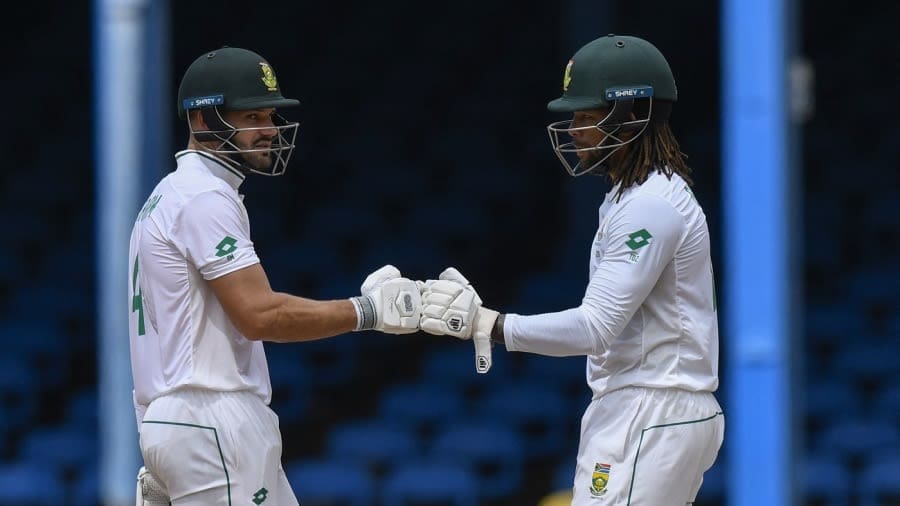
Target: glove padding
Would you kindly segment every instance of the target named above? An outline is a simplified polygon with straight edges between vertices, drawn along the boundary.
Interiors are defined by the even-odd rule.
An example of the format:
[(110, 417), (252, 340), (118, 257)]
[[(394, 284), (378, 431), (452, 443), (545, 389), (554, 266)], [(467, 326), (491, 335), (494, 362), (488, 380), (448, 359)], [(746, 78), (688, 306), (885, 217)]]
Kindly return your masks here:
[(440, 274), (438, 280), (429, 280), (419, 285), (422, 292), (422, 315), (419, 327), (424, 331), (436, 335), (449, 335), (462, 339), (473, 339), (476, 352), (476, 372), (485, 373), (491, 368), (491, 345), (490, 334), (499, 312), (482, 307), (482, 301), (469, 281), (455, 268), (449, 267)]
[(420, 292), (415, 282), (407, 278), (401, 277), (400, 271), (392, 265), (385, 265), (368, 276), (361, 285), (361, 296), (351, 298), (357, 311), (358, 321), (356, 331), (372, 329), (393, 334), (405, 334), (417, 332), (422, 308)]

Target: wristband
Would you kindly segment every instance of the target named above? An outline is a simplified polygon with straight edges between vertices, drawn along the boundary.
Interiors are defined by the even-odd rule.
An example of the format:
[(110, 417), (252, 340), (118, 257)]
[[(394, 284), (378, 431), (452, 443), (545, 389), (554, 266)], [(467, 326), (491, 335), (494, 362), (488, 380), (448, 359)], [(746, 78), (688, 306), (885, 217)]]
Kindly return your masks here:
[(370, 330), (374, 328), (377, 322), (374, 302), (371, 297), (367, 295), (352, 297), (348, 299), (352, 302), (357, 315), (357, 325), (354, 331)]
[(495, 321), (492, 328), (490, 337), (492, 342), (503, 344), (505, 344), (504, 328), (504, 324), (505, 314), (499, 314)]

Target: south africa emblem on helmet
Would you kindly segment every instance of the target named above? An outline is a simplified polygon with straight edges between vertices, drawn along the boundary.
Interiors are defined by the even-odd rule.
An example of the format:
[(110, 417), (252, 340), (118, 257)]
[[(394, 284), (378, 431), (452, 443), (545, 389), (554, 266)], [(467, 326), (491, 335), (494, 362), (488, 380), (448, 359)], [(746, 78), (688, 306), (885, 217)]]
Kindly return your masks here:
[(567, 91), (571, 80), (571, 69), (575, 61), (570, 59), (565, 69), (563, 85), (563, 91)]
[(269, 64), (265, 62), (260, 62), (259, 65), (260, 65), (263, 76), (261, 79), (269, 91), (277, 91), (278, 85), (275, 75), (273, 70)]
[(607, 464), (595, 463), (595, 468), (592, 474), (590, 492), (592, 496), (598, 497), (604, 495), (607, 491), (607, 487), (611, 465)]

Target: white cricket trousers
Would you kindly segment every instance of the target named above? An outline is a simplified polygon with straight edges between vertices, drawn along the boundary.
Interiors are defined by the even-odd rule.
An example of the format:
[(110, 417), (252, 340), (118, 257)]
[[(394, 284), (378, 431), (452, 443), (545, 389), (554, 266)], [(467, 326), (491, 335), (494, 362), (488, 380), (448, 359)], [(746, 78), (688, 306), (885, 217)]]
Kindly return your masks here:
[(140, 444), (145, 466), (165, 486), (173, 506), (245, 505), (250, 506), (296, 506), (298, 502), (286, 478), (281, 464), (282, 444), (277, 415), (256, 395), (249, 392), (222, 392), (194, 389), (186, 389), (167, 394), (150, 403), (141, 425)]
[(630, 387), (613, 391), (592, 401), (583, 415), (573, 492), (573, 506), (683, 506), (694, 501), (701, 484), (703, 474), (715, 461), (724, 436), (724, 418), (720, 407), (713, 394), (706, 392), (691, 392), (683, 390)]

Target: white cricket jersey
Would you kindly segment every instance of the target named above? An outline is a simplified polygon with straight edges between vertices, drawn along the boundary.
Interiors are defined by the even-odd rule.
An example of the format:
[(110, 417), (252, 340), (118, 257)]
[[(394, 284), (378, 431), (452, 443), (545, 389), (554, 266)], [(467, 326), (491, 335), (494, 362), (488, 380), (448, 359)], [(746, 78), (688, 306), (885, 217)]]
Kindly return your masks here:
[(615, 197), (618, 185), (611, 190), (599, 210), (599, 226), (590, 251), (590, 281), (581, 305), (561, 312), (527, 316), (511, 314), (505, 320), (506, 349), (554, 356), (587, 355), (587, 379), (595, 398), (607, 392), (628, 386), (679, 388), (691, 391), (716, 391), (718, 384), (718, 326), (709, 235), (705, 215), (686, 182), (676, 174), (669, 178), (657, 171), (641, 185), (626, 189), (617, 203)]
[(193, 149), (176, 153), (177, 169), (162, 179), (139, 212), (132, 231), (129, 252), (129, 331), (135, 407), (139, 425), (148, 404), (157, 397), (183, 387), (193, 387), (221, 391), (250, 391), (261, 397), (267, 405), (271, 398), (271, 389), (263, 342), (247, 340), (232, 323), (206, 281), (260, 262), (251, 243), (248, 214), (237, 189), (245, 176), (211, 155)]

